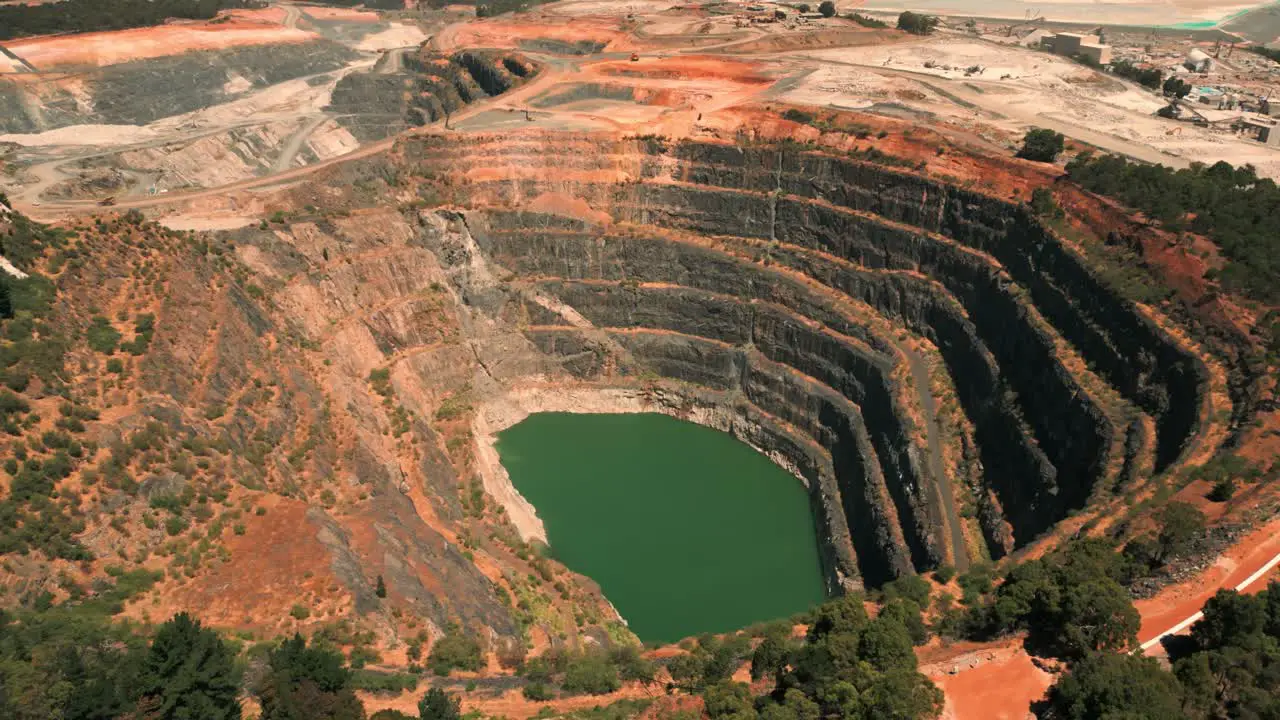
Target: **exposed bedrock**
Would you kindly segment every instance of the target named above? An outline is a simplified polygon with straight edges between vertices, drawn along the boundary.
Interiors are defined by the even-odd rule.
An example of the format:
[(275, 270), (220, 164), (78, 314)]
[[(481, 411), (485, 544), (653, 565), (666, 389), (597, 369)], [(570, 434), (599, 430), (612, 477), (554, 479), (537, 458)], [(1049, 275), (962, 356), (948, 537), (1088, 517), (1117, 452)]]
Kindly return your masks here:
[(633, 287), (565, 282), (543, 282), (538, 288), (561, 299), (599, 327), (659, 329), (716, 340), (733, 346), (751, 346), (767, 359), (791, 368), (841, 394), (860, 409), (900, 520), (913, 564), (920, 569), (936, 566), (942, 556), (935, 535), (943, 525), (937, 508), (930, 503), (932, 482), (915, 454), (888, 376), (890, 361), (866, 347), (810, 326), (812, 322), (778, 306), (678, 287)]
[[(1078, 256), (1053, 237), (1022, 207), (917, 176), (869, 164), (811, 153), (781, 152), (773, 148), (745, 148), (685, 142), (675, 152), (684, 164), (673, 173), (678, 177), (702, 184), (813, 198), (942, 234), (994, 257), (1019, 285), (1027, 289), (1039, 310), (1115, 388), (1157, 419), (1157, 471), (1173, 463), (1196, 428), (1200, 399), (1207, 381), (1205, 368), (1115, 293), (1104, 286)], [(779, 217), (779, 227), (797, 227), (790, 217), (786, 223)], [(720, 167), (743, 168), (724, 173)]]
[[(782, 458), (806, 478), (823, 542), (822, 554), (830, 577), (837, 568), (842, 575), (874, 586), (912, 571), (912, 560), (904, 542), (872, 442), (857, 406), (836, 392), (750, 350), (685, 334), (647, 330), (617, 331), (610, 334), (648, 368), (661, 375), (741, 398), (740, 404), (733, 404), (756, 434), (748, 441)], [(525, 333), (543, 351), (575, 358), (585, 352), (598, 352), (577, 328), (535, 327)], [(585, 379), (596, 379), (601, 372), (598, 363), (578, 374)]]
[[(1059, 498), (1055, 469), (1029, 435), (1001, 379), (999, 369), (959, 307), (936, 285), (917, 277), (863, 271), (802, 252), (778, 248), (771, 257), (780, 264), (792, 266), (835, 289), (863, 301), (934, 340), (951, 370), (960, 398), (974, 422), (989, 482), (998, 495), (1017, 539), (1026, 542), (1063, 517), (1067, 498)], [(553, 230), (556, 219), (525, 213), (489, 214), (490, 229), (473, 222), (479, 246), (495, 260), (520, 275), (672, 284), (774, 303), (816, 320), (845, 335), (862, 339), (871, 347), (884, 346), (864, 327), (854, 324), (828, 308), (803, 285), (779, 273), (713, 249), (660, 237), (596, 235), (573, 231), (569, 224)], [(923, 496), (924, 487), (900, 476), (896, 468), (885, 473), (889, 478), (905, 480)], [(515, 229), (525, 224), (538, 230), (525, 232)]]
[[(936, 500), (938, 483), (917, 453), (922, 444), (895, 373), (893, 345), (874, 330), (884, 320), (858, 316), (863, 307), (928, 339), (937, 347), (974, 434), (961, 453), (997, 503), (977, 510), (993, 556), (1006, 552), (1004, 522), (1021, 546), (1142, 468), (1169, 468), (1195, 440), (1206, 402), (1208, 373), (1200, 361), (1135, 307), (1107, 288), (1078, 256), (1021, 207), (905, 172), (794, 148), (535, 134), (503, 144), (424, 137), (406, 142), (403, 156), (425, 176), (446, 178), (445, 196), (481, 209), (466, 216), (479, 253), (512, 273), (524, 334), (574, 376), (593, 378), (645, 370), (738, 398), (781, 427), (795, 453), (812, 440), (826, 460), (793, 461), (820, 476), (829, 469), (831, 486), (814, 500), (839, 504), (863, 576), (871, 582), (935, 566), (946, 556), (948, 519)], [(612, 218), (603, 224), (511, 208), (548, 193), (576, 198)], [(534, 294), (571, 308), (590, 330), (533, 301)], [(1149, 414), (1155, 437), (1143, 430), (1139, 413)]]

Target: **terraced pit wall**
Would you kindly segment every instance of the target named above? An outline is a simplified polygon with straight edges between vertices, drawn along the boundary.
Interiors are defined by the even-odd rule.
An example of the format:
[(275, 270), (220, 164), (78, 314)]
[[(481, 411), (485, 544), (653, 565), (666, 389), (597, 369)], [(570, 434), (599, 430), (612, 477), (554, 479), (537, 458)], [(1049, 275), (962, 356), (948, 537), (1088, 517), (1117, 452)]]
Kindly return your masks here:
[[(938, 348), (974, 432), (981, 482), (977, 493), (987, 550), (994, 558), (1030, 542), (1072, 512), (1134, 480), (1126, 475), (1144, 459), (1158, 470), (1172, 466), (1195, 437), (1207, 390), (1206, 370), (1199, 361), (1096, 279), (1087, 266), (1022, 208), (902, 171), (798, 148), (552, 135), (500, 140), (423, 137), (406, 142), (403, 155), (424, 176), (443, 178), (454, 202), (475, 209), (464, 216), (477, 248), (525, 291), (514, 314), (524, 335), (576, 377), (604, 382), (646, 371), (718, 393), (750, 411), (774, 450), (809, 475), (829, 565), (871, 584), (934, 567), (957, 553), (947, 529), (957, 522), (937, 499), (958, 479), (932, 477), (895, 366), (899, 361), (872, 312), (927, 338)], [(511, 209), (546, 194), (580, 198), (610, 222)], [(586, 327), (528, 297), (554, 298), (591, 324)], [(1140, 432), (1143, 414), (1154, 420), (1156, 438)], [(1066, 346), (1083, 362), (1070, 364), (1058, 348)], [(454, 253), (435, 247), (446, 263)]]
[(444, 55), (422, 50), (403, 59), (403, 71), (390, 73), (374, 72), (347, 74), (336, 84), (328, 109), (339, 114), (339, 122), (363, 140), (381, 139), (410, 126), (420, 126), (443, 120), (470, 104), (503, 94), (534, 76), (537, 71), (537, 65), (520, 54), (473, 51)]

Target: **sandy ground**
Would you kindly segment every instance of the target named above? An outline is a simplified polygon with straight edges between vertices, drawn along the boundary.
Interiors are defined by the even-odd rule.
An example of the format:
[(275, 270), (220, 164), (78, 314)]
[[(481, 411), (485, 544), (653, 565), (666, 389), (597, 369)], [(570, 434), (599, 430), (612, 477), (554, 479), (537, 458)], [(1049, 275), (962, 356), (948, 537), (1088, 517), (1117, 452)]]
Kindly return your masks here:
[(246, 21), (232, 21), (218, 24), (171, 25), (111, 32), (81, 34), (17, 40), (6, 43), (5, 47), (39, 70), (61, 67), (86, 66), (105, 66), (135, 60), (167, 56), (189, 51), (221, 49), (247, 45), (301, 43), (316, 39), (318, 35), (307, 31)]
[(380, 18), (379, 14), (372, 11), (332, 7), (310, 6), (303, 8), (303, 13), (313, 19), (322, 21), (363, 22), (377, 22)]
[(1037, 667), (1022, 647), (1020, 639), (1005, 643), (980, 647), (951, 658), (922, 667), (920, 671), (930, 678), (945, 694), (944, 720), (1022, 720), (1028, 716), (1031, 704), (1041, 699), (1054, 680), (1053, 676)]
[(1123, 0), (1116, 2), (1101, 2), (1097, 0), (1052, 0), (1048, 2), (1033, 2), (1029, 0), (867, 0), (848, 4), (871, 10), (896, 11), (915, 10), (947, 15), (1024, 19), (1029, 14), (1037, 13), (1054, 21), (1069, 22), (1169, 26), (1185, 23), (1221, 22), (1233, 15), (1269, 3), (1234, 0)]
[(561, 19), (552, 22), (518, 21), (505, 18), (465, 23), (452, 26), (437, 34), (432, 41), (435, 47), (443, 51), (449, 51), (467, 48), (519, 48), (523, 40), (553, 40), (569, 43), (592, 41), (603, 43), (607, 52), (629, 51), (638, 46), (629, 35), (621, 30), (619, 17), (598, 18), (600, 17)]
[(401, 48), (419, 45), (429, 37), (419, 27), (400, 23), (391, 23), (388, 29), (367, 36), (360, 40), (354, 47), (359, 50), (366, 51), (382, 51), (394, 48)]
[(1257, 142), (1154, 116), (1165, 103), (1153, 93), (1134, 84), (1103, 75), (1068, 60), (1032, 50), (966, 37), (951, 37), (912, 42), (808, 51), (802, 57), (820, 59), (825, 65), (780, 96), (793, 102), (859, 108), (890, 100), (948, 117), (1000, 127), (1013, 136), (1028, 126), (1047, 127), (1105, 150), (1176, 167), (1186, 167), (1191, 162), (1225, 160), (1234, 164), (1253, 163), (1263, 175), (1280, 178), (1280, 149), (1265, 147)]

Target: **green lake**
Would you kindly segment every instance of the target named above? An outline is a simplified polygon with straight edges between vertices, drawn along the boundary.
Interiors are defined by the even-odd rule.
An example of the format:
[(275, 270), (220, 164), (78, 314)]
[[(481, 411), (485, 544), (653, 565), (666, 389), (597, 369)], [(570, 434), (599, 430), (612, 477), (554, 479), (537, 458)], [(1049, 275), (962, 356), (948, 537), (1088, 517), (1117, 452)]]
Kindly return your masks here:
[(545, 527), (553, 555), (570, 569), (594, 579), (641, 640), (668, 642), (706, 632), (724, 632), (803, 611), (825, 599), (825, 592), (808, 495), (801, 482), (760, 454), (727, 434), (659, 414), (591, 414), (538, 413), (498, 435), (497, 449), (515, 487), (535, 508)]

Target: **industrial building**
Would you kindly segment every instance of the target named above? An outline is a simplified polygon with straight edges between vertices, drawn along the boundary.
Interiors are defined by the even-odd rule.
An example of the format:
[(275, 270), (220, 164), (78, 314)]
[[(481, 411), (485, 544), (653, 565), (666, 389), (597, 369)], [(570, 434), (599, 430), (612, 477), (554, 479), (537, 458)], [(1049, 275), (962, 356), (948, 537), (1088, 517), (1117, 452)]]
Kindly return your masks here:
[(1110, 63), (1112, 59), (1112, 48), (1102, 43), (1098, 37), (1071, 33), (1058, 33), (1052, 36), (1044, 38), (1043, 43), (1045, 48), (1057, 54), (1072, 57), (1082, 57), (1098, 65), (1104, 65)]
[(1280, 147), (1280, 123), (1270, 118), (1252, 118), (1246, 117), (1241, 119), (1238, 126), (1241, 131), (1253, 137), (1263, 144), (1272, 147)]

